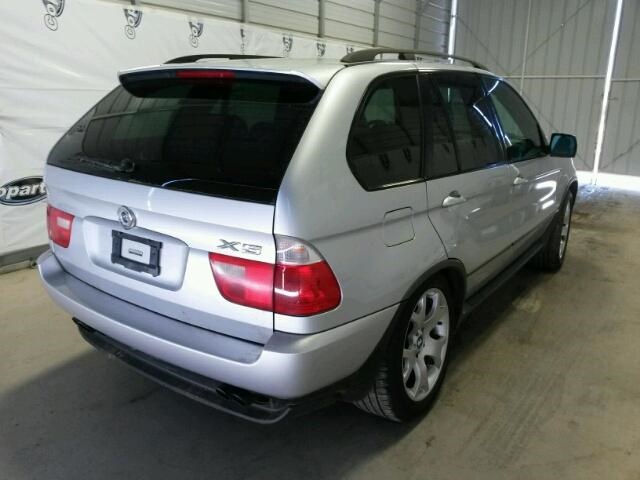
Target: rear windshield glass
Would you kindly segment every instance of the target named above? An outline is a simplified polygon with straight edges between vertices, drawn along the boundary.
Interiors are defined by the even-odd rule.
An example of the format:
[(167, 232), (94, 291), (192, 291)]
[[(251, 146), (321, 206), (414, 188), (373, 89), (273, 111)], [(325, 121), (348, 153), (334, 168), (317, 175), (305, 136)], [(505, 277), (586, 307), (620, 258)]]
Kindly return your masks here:
[(284, 173), (321, 93), (318, 88), (302, 78), (280, 74), (243, 77), (237, 74), (219, 78), (169, 78), (166, 72), (155, 77), (151, 75), (116, 88), (83, 117), (55, 146), (47, 160), (50, 165), (101, 177), (190, 192), (273, 204)]

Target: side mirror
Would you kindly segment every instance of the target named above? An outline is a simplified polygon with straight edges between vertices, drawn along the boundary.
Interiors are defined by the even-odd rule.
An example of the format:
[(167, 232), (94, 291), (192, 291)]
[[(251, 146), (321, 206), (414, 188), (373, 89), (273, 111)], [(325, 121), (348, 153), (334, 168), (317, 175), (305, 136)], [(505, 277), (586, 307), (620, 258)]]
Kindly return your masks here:
[(552, 133), (549, 145), (549, 155), (557, 157), (573, 157), (576, 155), (577, 147), (577, 141), (575, 136), (569, 134), (557, 133)]

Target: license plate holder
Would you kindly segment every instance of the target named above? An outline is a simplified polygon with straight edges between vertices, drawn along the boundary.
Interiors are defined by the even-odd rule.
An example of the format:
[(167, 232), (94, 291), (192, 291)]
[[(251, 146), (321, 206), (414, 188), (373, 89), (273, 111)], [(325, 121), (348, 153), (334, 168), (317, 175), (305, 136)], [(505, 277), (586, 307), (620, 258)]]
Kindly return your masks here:
[[(158, 241), (136, 236), (119, 231), (112, 230), (112, 246), (111, 261), (112, 263), (121, 265), (128, 269), (149, 274), (156, 278), (160, 273), (160, 251), (162, 247), (162, 243)], [(123, 256), (123, 248), (126, 249)], [(140, 258), (136, 261), (134, 258)]]

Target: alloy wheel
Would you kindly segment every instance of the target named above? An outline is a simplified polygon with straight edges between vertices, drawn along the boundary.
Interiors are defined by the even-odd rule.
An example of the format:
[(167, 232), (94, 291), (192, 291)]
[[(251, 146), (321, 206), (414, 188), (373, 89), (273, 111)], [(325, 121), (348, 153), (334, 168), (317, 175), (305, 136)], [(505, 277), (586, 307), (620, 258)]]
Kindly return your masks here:
[(411, 400), (418, 402), (424, 399), (435, 386), (442, 372), (449, 341), (450, 327), (450, 313), (448, 304), (444, 293), (436, 288), (430, 288), (419, 298), (414, 308), (405, 334), (402, 364), (402, 374), (405, 391)]
[(566, 247), (568, 242), (568, 238), (570, 229), (571, 215), (571, 198), (567, 199), (565, 210), (563, 216), (560, 238), (559, 253), (559, 258), (562, 259), (565, 253)]

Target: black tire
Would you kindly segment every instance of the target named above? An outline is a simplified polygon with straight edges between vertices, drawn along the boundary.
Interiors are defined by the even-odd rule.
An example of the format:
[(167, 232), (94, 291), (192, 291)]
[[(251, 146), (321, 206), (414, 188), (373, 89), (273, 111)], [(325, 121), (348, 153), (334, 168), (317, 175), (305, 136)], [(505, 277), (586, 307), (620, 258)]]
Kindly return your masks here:
[[(397, 422), (404, 422), (425, 413), (429, 410), (437, 396), (445, 376), (450, 357), (449, 353), (458, 311), (450, 285), (443, 276), (435, 276), (424, 284), (405, 304), (395, 325), (388, 343), (375, 373), (375, 377), (368, 391), (364, 397), (354, 402), (357, 407), (369, 413)], [(412, 315), (424, 294), (440, 290), (446, 299), (449, 314), (448, 329), (445, 341), (444, 359), (441, 363), (440, 371), (434, 385), (430, 386), (425, 398), (417, 399), (412, 399), (406, 389), (403, 377), (403, 368), (405, 364), (404, 355), (408, 332), (413, 331), (414, 325), (410, 325), (412, 321)], [(429, 364), (427, 358), (427, 370), (436, 366)], [(415, 362), (420, 361), (416, 357)]]
[[(571, 219), (574, 201), (574, 194), (570, 190), (566, 195), (561, 207), (553, 221), (550, 234), (546, 244), (532, 259), (532, 265), (540, 270), (548, 272), (555, 272), (559, 271), (565, 261), (571, 227)], [(565, 215), (568, 207), (568, 222), (565, 224)], [(562, 246), (564, 240), (564, 247)]]

